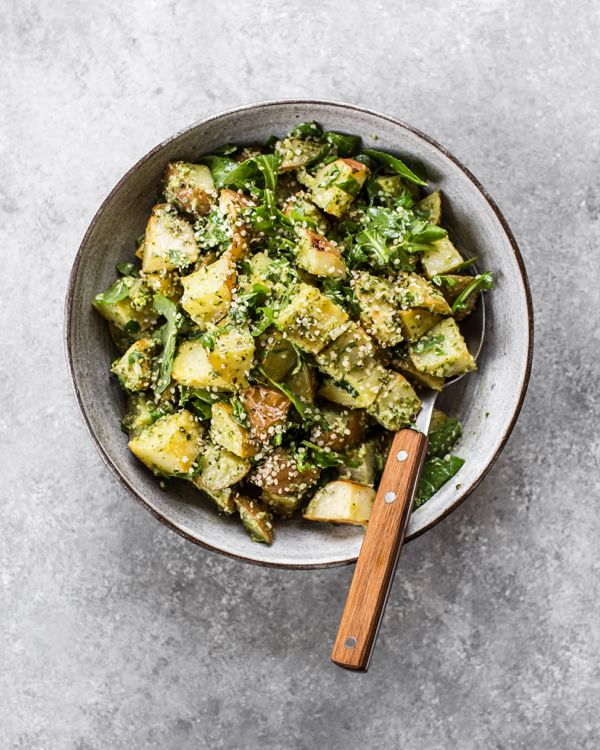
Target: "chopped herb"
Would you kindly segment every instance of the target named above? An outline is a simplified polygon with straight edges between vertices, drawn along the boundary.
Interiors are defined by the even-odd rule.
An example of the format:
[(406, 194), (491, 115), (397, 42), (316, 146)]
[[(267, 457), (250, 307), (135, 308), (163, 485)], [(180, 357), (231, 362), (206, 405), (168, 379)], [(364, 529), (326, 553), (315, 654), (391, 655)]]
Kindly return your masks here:
[(445, 340), (445, 336), (440, 334), (441, 335), (432, 335), (428, 336), (426, 335), (420, 338), (412, 347), (414, 352), (420, 354), (430, 351), (434, 351), (439, 354), (443, 355), (444, 351), (441, 346)]

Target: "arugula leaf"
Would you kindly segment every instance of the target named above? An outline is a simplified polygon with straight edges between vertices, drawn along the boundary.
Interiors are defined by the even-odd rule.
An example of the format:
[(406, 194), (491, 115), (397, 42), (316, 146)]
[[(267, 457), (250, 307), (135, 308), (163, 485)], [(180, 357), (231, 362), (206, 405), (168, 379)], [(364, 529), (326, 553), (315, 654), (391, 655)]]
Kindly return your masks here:
[(358, 182), (349, 177), (348, 179), (341, 182), (336, 183), (336, 187), (340, 188), (342, 190), (353, 197), (356, 197), (360, 191), (361, 187)]
[(315, 413), (315, 409), (303, 399), (296, 395), (288, 388), (284, 385), (272, 379), (265, 371), (261, 365), (257, 369), (266, 381), (286, 396), (293, 405), (304, 423), (310, 424), (314, 421)]
[(489, 273), (484, 273), (474, 277), (474, 280), (461, 293), (452, 304), (452, 313), (455, 313), (460, 310), (467, 308), (466, 300), (474, 293), (480, 290), (490, 290), (493, 286), (493, 276)]
[(442, 458), (449, 452), (460, 437), (462, 433), (462, 429), (460, 423), (454, 416), (446, 420), (436, 429), (429, 436), (428, 457), (438, 457)]
[(323, 131), (321, 127), (315, 120), (298, 124), (292, 129), (289, 135), (296, 138), (311, 138), (319, 141), (323, 135)]
[(209, 155), (199, 159), (200, 163), (207, 164), (211, 170), (211, 171), (215, 185), (219, 190), (226, 186), (225, 180), (228, 174), (236, 169), (240, 164), (227, 156), (215, 155)]
[(269, 188), (265, 188), (262, 197), (262, 202), (259, 206), (250, 208), (248, 212), (253, 229), (270, 236), (279, 236), (287, 232), (291, 232), (293, 226), (291, 220), (276, 206), (276, 199), (274, 191)]
[(447, 459), (436, 457), (427, 458), (424, 464), (419, 485), (414, 504), (415, 509), (421, 506), (428, 500), (451, 478), (460, 470), (464, 463), (464, 459), (454, 456), (449, 456)]
[(159, 395), (163, 393), (170, 383), (176, 345), (177, 333), (184, 318), (177, 312), (177, 307), (173, 302), (162, 295), (156, 294), (153, 298), (153, 304), (155, 311), (166, 318), (166, 322), (161, 331), (161, 337), (163, 349), (160, 359), (159, 371), (158, 376), (154, 390)]
[(355, 161), (359, 161), (360, 162), (371, 169), (373, 168), (373, 159), (365, 152), (361, 152), (353, 157)]
[(264, 180), (266, 190), (275, 191), (277, 183), (278, 173), (278, 169), (281, 162), (281, 157), (276, 154), (269, 154), (267, 155), (261, 155), (254, 157), (254, 161), (259, 171), (262, 175)]
[(264, 298), (270, 291), (268, 287), (259, 283), (254, 283), (251, 291), (243, 293), (238, 295), (237, 299), (247, 302), (249, 306), (255, 305), (259, 300), (263, 300)]
[(322, 290), (325, 295), (345, 308), (353, 315), (357, 317), (360, 313), (360, 306), (353, 290), (350, 286), (341, 279), (324, 279), (322, 283)]
[(451, 278), (447, 275), (434, 275), (431, 280), (433, 284), (439, 287), (444, 285), (450, 288), (456, 285), (456, 279)]
[(452, 269), (452, 274), (456, 274), (472, 266), (476, 263), (479, 258), (477, 257), (473, 257), (466, 260), (462, 263), (460, 265), (456, 266)]
[(234, 421), (238, 424), (243, 427), (248, 427), (248, 415), (241, 401), (236, 395), (231, 398), (232, 413), (232, 417)]
[(296, 451), (295, 456), (297, 467), (300, 472), (304, 471), (307, 469), (316, 467), (324, 469), (334, 467), (345, 463), (340, 455), (334, 451), (327, 451), (323, 448), (307, 440), (302, 440), (300, 448)]
[(430, 244), (447, 236), (447, 231), (441, 227), (433, 224), (426, 224), (426, 226), (416, 233), (411, 232), (411, 236), (417, 243)]
[(116, 269), (118, 273), (122, 276), (139, 277), (139, 273), (138, 270), (134, 264), (130, 262), (121, 262), (116, 264)]
[(251, 335), (254, 337), (260, 336), (265, 331), (272, 325), (274, 321), (275, 311), (273, 307), (260, 307), (256, 310), (259, 315), (256, 325), (251, 328)]
[(360, 137), (355, 135), (341, 133), (333, 131), (325, 131), (324, 136), (325, 140), (329, 143), (336, 149), (339, 156), (343, 158), (352, 156), (358, 153), (361, 147), (362, 141)]
[(213, 153), (220, 156), (229, 156), (235, 154), (239, 150), (239, 146), (232, 144), (224, 144), (216, 149)]
[(385, 152), (370, 149), (366, 149), (364, 153), (377, 161), (381, 162), (412, 183), (422, 186), (426, 186), (427, 182), (420, 178), (399, 159)]
[(127, 278), (121, 278), (116, 281), (105, 291), (96, 295), (94, 299), (96, 303), (107, 304), (112, 304), (120, 301), (129, 296), (130, 290), (130, 286), (127, 282)]
[(194, 413), (199, 419), (203, 421), (211, 419), (212, 413), (212, 405), (219, 399), (219, 395), (204, 389), (194, 389), (180, 386), (180, 392), (179, 405), (183, 406)]
[(276, 154), (262, 154), (250, 158), (242, 162), (235, 163), (235, 167), (226, 171), (222, 178), (223, 186), (228, 187), (245, 188), (249, 182), (255, 182), (260, 175), (265, 188), (274, 191), (277, 183), (278, 168), (282, 158)]
[(377, 264), (381, 266), (387, 265), (390, 259), (390, 256), (385, 236), (375, 228), (371, 229), (366, 229), (356, 235), (355, 240), (358, 245), (362, 248), (366, 248), (370, 250)]

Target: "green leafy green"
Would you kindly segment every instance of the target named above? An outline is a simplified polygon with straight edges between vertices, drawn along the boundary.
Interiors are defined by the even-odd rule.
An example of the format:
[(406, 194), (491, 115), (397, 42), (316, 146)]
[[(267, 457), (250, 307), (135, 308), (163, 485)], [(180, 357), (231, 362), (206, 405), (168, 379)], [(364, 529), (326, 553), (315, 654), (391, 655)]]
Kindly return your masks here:
[(161, 338), (163, 349), (159, 362), (160, 362), (158, 375), (154, 389), (157, 394), (161, 394), (170, 384), (178, 330), (183, 320), (183, 316), (178, 312), (176, 304), (162, 295), (156, 294), (153, 299), (153, 306), (157, 313), (165, 317), (166, 322), (162, 328), (161, 334)]
[(414, 228), (418, 231), (411, 231), (412, 240), (418, 243), (425, 244), (430, 244), (447, 236), (447, 231), (441, 227), (425, 222), (421, 222), (426, 226)]
[(398, 174), (407, 180), (415, 184), (422, 186), (426, 186), (427, 182), (422, 179), (417, 175), (399, 159), (385, 152), (370, 149), (366, 149), (364, 153), (377, 161), (381, 162)]
[(262, 201), (260, 205), (248, 209), (248, 215), (253, 229), (267, 235), (279, 238), (287, 234), (292, 235), (292, 221), (276, 206), (276, 200), (274, 191), (269, 188), (265, 188), (262, 197)]
[(473, 257), (466, 260), (462, 263), (460, 265), (456, 266), (452, 269), (452, 274), (458, 274), (464, 270), (472, 266), (476, 263), (479, 258), (477, 257)]
[(96, 303), (105, 304), (113, 304), (129, 297), (131, 282), (128, 283), (126, 278), (121, 278), (116, 281), (105, 291), (96, 295), (94, 299)]
[(277, 182), (278, 169), (281, 159), (279, 155), (275, 154), (261, 154), (238, 163), (234, 161), (235, 167), (227, 169), (221, 178), (223, 188), (224, 187), (246, 188), (248, 183), (258, 182), (263, 184), (264, 188), (273, 191), (275, 190)]
[(232, 144), (224, 144), (224, 145), (214, 150), (214, 154), (222, 156), (229, 156), (236, 153), (239, 149), (239, 146)]
[(183, 406), (194, 413), (200, 420), (205, 421), (211, 419), (212, 413), (212, 405), (219, 399), (219, 395), (204, 389), (197, 389), (180, 387), (180, 392), (179, 405)]
[(231, 398), (232, 413), (232, 417), (234, 421), (238, 424), (243, 427), (248, 427), (248, 415), (241, 401), (236, 395)]
[(471, 295), (480, 290), (490, 290), (493, 286), (493, 276), (489, 273), (485, 273), (475, 276), (474, 279), (461, 293), (452, 304), (452, 312), (453, 314), (460, 310), (467, 309), (467, 300)]
[(121, 262), (116, 264), (116, 269), (118, 273), (122, 276), (139, 277), (139, 271), (133, 263), (129, 262)]
[(433, 496), (442, 486), (460, 470), (464, 463), (464, 459), (454, 456), (450, 456), (447, 458), (431, 457), (426, 459), (423, 468), (419, 485), (413, 507), (418, 508)]
[(275, 191), (277, 183), (279, 163), (281, 163), (281, 157), (275, 154), (270, 154), (266, 155), (261, 155), (254, 157), (254, 161), (259, 171), (262, 175), (265, 187), (266, 190)]
[(335, 148), (339, 156), (343, 158), (353, 156), (360, 151), (362, 141), (360, 137), (355, 135), (341, 133), (333, 131), (325, 131), (324, 136), (325, 140)]
[(269, 376), (261, 366), (256, 369), (266, 381), (286, 396), (293, 405), (304, 423), (311, 424), (314, 420), (316, 410), (303, 399), (295, 394), (283, 384), (276, 381)]
[(323, 131), (320, 125), (315, 121), (307, 121), (309, 122), (300, 123), (291, 130), (289, 136), (296, 138), (309, 138), (317, 140), (320, 140), (323, 135)]
[(344, 459), (339, 454), (334, 451), (325, 449), (307, 440), (301, 440), (301, 446), (295, 453), (295, 457), (297, 468), (301, 472), (314, 467), (325, 469), (338, 466), (344, 463)]
[(339, 304), (350, 312), (350, 314), (356, 317), (360, 314), (360, 306), (354, 292), (353, 288), (341, 279), (324, 279), (322, 283), (322, 290), (324, 294), (334, 301)]
[(451, 288), (457, 284), (456, 280), (452, 278), (447, 275), (435, 275), (431, 280), (433, 284), (439, 287), (444, 286)]
[(446, 456), (460, 437), (462, 430), (459, 422), (455, 417), (450, 417), (441, 424), (437, 429), (430, 433), (429, 438), (428, 457), (438, 457), (442, 458)]
[(251, 333), (253, 337), (259, 336), (270, 327), (273, 323), (275, 315), (275, 311), (273, 307), (267, 306), (257, 308), (258, 317), (256, 323), (251, 329)]
[(345, 192), (353, 197), (356, 197), (360, 191), (361, 187), (357, 181), (351, 178), (349, 178), (341, 182), (337, 182), (336, 186)]
[(430, 351), (435, 351), (440, 354), (445, 354), (441, 346), (445, 340), (445, 336), (441, 334), (439, 335), (426, 335), (422, 337), (411, 347), (414, 352), (418, 354), (424, 353)]
[(225, 180), (228, 174), (236, 169), (239, 165), (239, 163), (229, 157), (216, 154), (203, 157), (199, 160), (202, 163), (208, 165), (211, 171), (215, 185), (219, 190), (226, 186)]

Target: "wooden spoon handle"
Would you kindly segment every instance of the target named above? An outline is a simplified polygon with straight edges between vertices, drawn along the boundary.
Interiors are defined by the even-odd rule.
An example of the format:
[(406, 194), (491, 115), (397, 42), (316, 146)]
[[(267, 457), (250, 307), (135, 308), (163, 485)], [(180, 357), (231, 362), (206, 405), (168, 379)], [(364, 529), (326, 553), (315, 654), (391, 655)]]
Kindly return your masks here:
[(380, 483), (366, 531), (340, 623), (331, 658), (334, 663), (345, 668), (360, 671), (367, 670), (392, 583), (413, 502), (416, 489), (427, 450), (428, 442), (427, 436), (420, 432), (407, 428), (396, 433)]

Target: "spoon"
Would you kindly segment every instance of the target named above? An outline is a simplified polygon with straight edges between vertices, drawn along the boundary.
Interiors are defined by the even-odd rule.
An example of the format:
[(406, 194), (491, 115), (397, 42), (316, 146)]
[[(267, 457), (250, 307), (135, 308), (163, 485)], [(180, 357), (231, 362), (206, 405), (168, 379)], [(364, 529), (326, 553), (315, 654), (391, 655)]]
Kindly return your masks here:
[[(428, 446), (428, 432), (438, 392), (426, 388), (421, 395), (422, 405), (414, 428), (404, 428), (395, 434), (386, 464), (383, 471), (338, 629), (331, 660), (340, 667), (357, 671), (367, 671), (392, 584)], [(485, 323), (485, 310), (482, 294), (476, 309), (467, 319), (462, 332), (476, 362), (483, 346)], [(454, 384), (463, 377), (464, 373), (448, 380), (444, 387)]]

